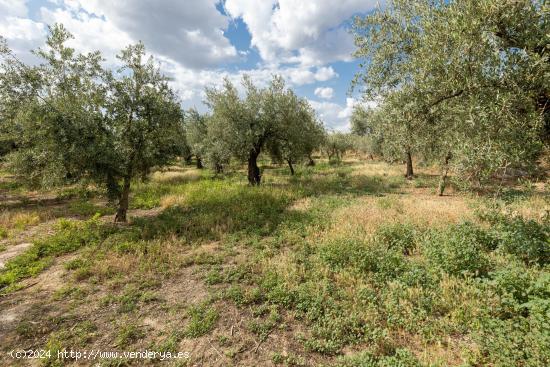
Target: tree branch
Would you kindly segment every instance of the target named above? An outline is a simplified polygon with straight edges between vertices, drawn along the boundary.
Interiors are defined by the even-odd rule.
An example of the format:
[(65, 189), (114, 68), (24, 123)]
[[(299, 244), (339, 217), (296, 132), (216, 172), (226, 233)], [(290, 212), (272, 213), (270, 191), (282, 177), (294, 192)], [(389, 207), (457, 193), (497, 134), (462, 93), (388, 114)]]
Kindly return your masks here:
[(433, 107), (444, 101), (449, 99), (454, 98), (461, 96), (464, 92), (464, 90), (463, 89), (448, 95), (444, 96), (439, 98), (430, 104), (429, 104), (427, 108), (428, 110)]

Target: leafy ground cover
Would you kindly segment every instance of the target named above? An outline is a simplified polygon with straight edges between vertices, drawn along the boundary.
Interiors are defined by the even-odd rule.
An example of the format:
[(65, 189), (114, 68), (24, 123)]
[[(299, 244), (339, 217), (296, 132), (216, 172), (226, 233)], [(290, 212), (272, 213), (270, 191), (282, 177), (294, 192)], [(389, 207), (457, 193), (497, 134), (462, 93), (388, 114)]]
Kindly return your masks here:
[[(547, 366), (550, 359), (550, 298), (548, 192), (545, 188), (507, 188), (497, 197), (454, 192), (445, 197), (435, 196), (437, 178), (426, 168), (414, 182), (403, 179), (400, 167), (383, 163), (348, 160), (339, 165), (320, 163), (316, 167), (300, 168), (294, 177), (281, 167), (266, 167), (265, 183), (258, 187), (248, 187), (241, 172), (219, 176), (193, 169), (175, 167), (167, 171), (154, 173), (147, 183), (136, 183), (133, 201), (135, 213), (128, 225), (114, 225), (102, 215), (113, 214), (109, 207), (93, 197), (75, 201), (74, 195), (63, 196), (57, 205), (68, 210), (66, 219), (55, 220), (47, 234), (34, 239), (31, 246), (0, 269), (0, 325), (1, 364), (22, 366), (29, 361), (11, 359), (4, 353), (14, 348), (58, 350), (148, 350), (189, 352), (190, 359), (165, 361), (125, 359), (93, 361), (105, 366), (122, 365), (226, 366), (230, 365), (333, 366)], [(23, 204), (3, 210), (8, 240), (21, 221), (10, 212), (29, 209)], [(51, 358), (34, 362), (50, 366), (93, 364), (89, 361)], [(34, 226), (52, 217), (40, 216), (24, 223), (25, 228)]]

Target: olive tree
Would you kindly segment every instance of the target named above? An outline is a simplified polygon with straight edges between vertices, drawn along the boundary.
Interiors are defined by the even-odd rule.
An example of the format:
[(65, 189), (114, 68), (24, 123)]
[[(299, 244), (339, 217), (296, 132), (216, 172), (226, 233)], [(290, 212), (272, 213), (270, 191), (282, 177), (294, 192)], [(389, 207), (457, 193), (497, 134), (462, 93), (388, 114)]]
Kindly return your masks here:
[(354, 147), (354, 140), (351, 134), (339, 132), (332, 132), (327, 134), (324, 144), (324, 149), (328, 157), (329, 161), (340, 162), (346, 152), (351, 151)]
[(22, 64), (6, 45), (2, 49), (2, 59), (0, 77), (0, 105), (3, 133), (14, 140), (16, 148), (6, 158), (9, 167), (16, 175), (31, 185), (49, 187), (78, 180), (91, 171), (101, 171), (109, 166), (113, 144), (106, 126), (107, 116), (105, 109), (106, 105), (107, 85), (99, 81), (104, 79), (105, 74), (100, 64), (102, 60), (99, 53), (76, 54), (74, 50), (65, 46), (66, 41), (72, 37), (62, 25), (54, 25), (51, 29), (44, 47), (33, 52), (42, 62), (33, 66)]
[(367, 108), (360, 104), (356, 104), (353, 108), (352, 114), (350, 120), (350, 129), (352, 134), (360, 136), (365, 136), (372, 133), (372, 120), (374, 112), (372, 108)]
[(315, 150), (321, 146), (325, 136), (324, 128), (321, 122), (316, 118), (315, 113), (306, 99), (299, 98), (293, 91), (288, 90), (283, 94), (278, 96), (277, 107), (279, 111), (280, 120), (277, 134), (277, 139), (271, 139), (268, 144), (268, 147), (273, 160), (278, 161), (283, 161), (288, 164), (291, 175), (295, 174), (294, 164), (308, 158), (308, 165), (312, 161), (311, 156)]
[(0, 77), (1, 108), (4, 124), (16, 141), (17, 149), (8, 156), (9, 166), (19, 177), (43, 186), (60, 184), (85, 179), (92, 180), (104, 186), (112, 199), (117, 201), (118, 205), (115, 221), (126, 221), (132, 179), (147, 174), (152, 167), (164, 165), (182, 152), (183, 127), (181, 110), (175, 94), (168, 86), (168, 79), (162, 75), (151, 58), (145, 60), (145, 49), (143, 44), (129, 46), (118, 55), (122, 67), (113, 72), (102, 69), (100, 52), (81, 55), (64, 44), (72, 37), (62, 25), (55, 25), (51, 29), (44, 49), (39, 49), (34, 53), (44, 61), (36, 66), (23, 65), (6, 47), (2, 49), (3, 62)]
[(195, 109), (190, 109), (185, 116), (185, 132), (187, 144), (189, 145), (190, 153), (196, 157), (196, 165), (199, 169), (203, 168), (203, 159), (206, 154), (207, 138), (207, 127), (206, 123), (207, 117), (206, 115), (202, 115)]
[(126, 217), (131, 181), (134, 176), (148, 172), (152, 167), (166, 165), (180, 153), (182, 131), (183, 125), (182, 111), (177, 96), (168, 84), (168, 78), (162, 74), (151, 57), (144, 59), (146, 54), (144, 45), (140, 43), (123, 49), (118, 57), (123, 65), (115, 75), (109, 75), (108, 121), (114, 145), (113, 154), (115, 158), (111, 165), (111, 174), (115, 175), (115, 182), (122, 182), (115, 187), (119, 203), (115, 221), (126, 221)]
[(434, 142), (434, 126), (429, 122), (433, 120), (433, 115), (423, 115), (419, 118), (418, 111), (420, 106), (418, 102), (410, 92), (408, 88), (404, 88), (393, 93), (387, 96), (381, 104), (370, 112), (370, 133), (380, 145), (381, 151), (386, 160), (391, 162), (398, 161), (405, 161), (405, 178), (410, 179), (414, 178), (413, 156), (423, 155), (427, 151), (427, 147)]
[(244, 98), (240, 98), (237, 88), (226, 78), (222, 89), (206, 88), (206, 104), (210, 107), (212, 114), (212, 130), (217, 132), (216, 137), (224, 142), (234, 156), (247, 162), (248, 180), (251, 185), (259, 185), (261, 181), (261, 173), (257, 163), (258, 157), (263, 151), (292, 160), (311, 149), (301, 139), (300, 133), (319, 129), (319, 125), (306, 101), (298, 99), (293, 92), (286, 88), (284, 81), (281, 77), (275, 76), (267, 87), (261, 88), (254, 85), (248, 76), (244, 76), (242, 83), (245, 94)]
[(225, 166), (230, 163), (231, 151), (227, 144), (223, 139), (223, 127), (213, 122), (213, 117), (207, 114), (200, 114), (196, 109), (190, 109), (186, 115), (185, 127), (187, 140), (192, 154), (197, 158), (197, 168), (203, 168), (203, 164), (212, 169), (218, 174), (223, 172)]
[(405, 152), (407, 145), (423, 154), (437, 153), (443, 166), (448, 162), (466, 180), (479, 183), (508, 167), (531, 168), (544, 144), (548, 144), (548, 123), (550, 87), (550, 66), (547, 46), (550, 26), (543, 1), (526, 0), (512, 1), (489, 0), (481, 2), (473, 1), (391, 0), (382, 8), (365, 17), (356, 19), (354, 29), (357, 50), (355, 55), (364, 61), (353, 85), (361, 87), (366, 99), (379, 98), (383, 104), (389, 103), (399, 118), (393, 122), (396, 133), (401, 128)]
[(354, 106), (350, 120), (351, 130), (352, 135), (354, 135), (354, 147), (356, 151), (367, 155), (372, 159), (376, 156), (385, 158), (383, 151), (384, 135), (380, 128), (381, 123), (380, 120), (382, 116), (379, 112), (380, 108), (367, 108), (359, 104)]
[(205, 164), (217, 174), (223, 173), (230, 162), (232, 154), (230, 142), (224, 139), (225, 133), (223, 129), (223, 124), (218, 124), (213, 121), (212, 117), (208, 118), (207, 131), (207, 143), (205, 155)]

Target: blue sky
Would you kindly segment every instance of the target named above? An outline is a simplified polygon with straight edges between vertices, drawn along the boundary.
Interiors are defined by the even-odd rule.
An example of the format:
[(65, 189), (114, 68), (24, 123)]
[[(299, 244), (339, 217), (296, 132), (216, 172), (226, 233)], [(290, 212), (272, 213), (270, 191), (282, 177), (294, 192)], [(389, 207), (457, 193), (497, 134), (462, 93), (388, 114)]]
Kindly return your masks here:
[(351, 17), (371, 12), (378, 3), (368, 0), (341, 0), (337, 2), (325, 0), (76, 0), (0, 0), (0, 34), (7, 39), (10, 47), (23, 59), (32, 63), (33, 58), (29, 51), (43, 44), (48, 24), (63, 23), (75, 36), (70, 45), (83, 53), (100, 49), (108, 64), (115, 65), (115, 54), (127, 44), (143, 41), (151, 54), (160, 62), (162, 70), (173, 78), (173, 87), (179, 91), (184, 108), (196, 106), (200, 111), (206, 109), (202, 103), (205, 86), (219, 86), (225, 76), (237, 84), (245, 72), (258, 84), (266, 84), (273, 74), (280, 74), (299, 95), (308, 99), (328, 128), (346, 131), (353, 105), (357, 103), (358, 96), (348, 95), (350, 83), (358, 68), (358, 62), (350, 56), (354, 49), (352, 36), (348, 33)]

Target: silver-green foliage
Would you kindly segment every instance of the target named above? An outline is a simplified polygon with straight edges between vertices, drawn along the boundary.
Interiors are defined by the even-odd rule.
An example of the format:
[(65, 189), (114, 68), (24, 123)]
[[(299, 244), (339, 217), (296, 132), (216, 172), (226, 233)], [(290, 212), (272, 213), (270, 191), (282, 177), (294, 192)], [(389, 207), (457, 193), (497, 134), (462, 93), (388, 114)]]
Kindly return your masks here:
[(185, 123), (186, 138), (192, 154), (208, 167), (216, 171), (216, 173), (221, 173), (230, 162), (231, 154), (231, 150), (227, 143), (223, 138), (223, 126), (216, 124), (211, 116), (207, 114), (201, 114), (194, 109), (190, 109), (187, 113)]
[(11, 168), (31, 183), (46, 186), (51, 186), (78, 177), (82, 166), (86, 166), (92, 156), (99, 150), (110, 144), (100, 126), (105, 113), (101, 109), (106, 103), (106, 86), (94, 81), (102, 77), (101, 56), (97, 53), (77, 55), (74, 50), (63, 44), (72, 37), (62, 26), (54, 26), (47, 40), (45, 48), (34, 51), (35, 55), (43, 60), (43, 64), (31, 66), (21, 64), (7, 47), (3, 49), (0, 76), (2, 131), (16, 141), (18, 148), (7, 157)]
[(544, 144), (548, 144), (550, 80), (548, 5), (543, 0), (498, 1), (391, 0), (386, 6), (363, 18), (356, 18), (354, 30), (357, 49), (355, 55), (363, 60), (362, 69), (355, 80), (355, 85), (362, 87), (366, 98), (382, 100), (383, 118), (379, 120), (379, 132), (384, 135), (384, 141), (406, 146), (423, 155), (442, 158), (452, 153), (451, 165), (468, 181), (480, 183), (495, 173), (510, 167), (531, 170)]
[(84, 179), (92, 180), (105, 186), (110, 196), (119, 202), (118, 220), (125, 220), (131, 180), (138, 175), (145, 175), (152, 167), (165, 165), (182, 150), (184, 140), (181, 109), (177, 97), (168, 85), (168, 80), (159, 70), (152, 58), (145, 59), (145, 49), (142, 43), (129, 46), (118, 55), (122, 67), (114, 71), (103, 69), (101, 53), (79, 54), (65, 44), (73, 36), (61, 25), (56, 25), (51, 28), (45, 47), (34, 52), (43, 61), (38, 65), (33, 66), (21, 64), (7, 47), (3, 49), (0, 73), (0, 83), (2, 130), (13, 138), (17, 147), (7, 158), (11, 169), (22, 178), (37, 185), (48, 186)]
[(223, 143), (217, 147), (222, 147), (224, 155), (228, 149), (237, 159), (248, 161), (248, 178), (250, 183), (254, 185), (260, 183), (261, 178), (257, 162), (258, 155), (265, 150), (275, 158), (296, 161), (308, 155), (319, 146), (324, 135), (324, 129), (322, 125), (316, 118), (312, 108), (305, 99), (298, 98), (293, 91), (287, 88), (282, 78), (275, 76), (267, 87), (261, 88), (254, 85), (248, 76), (244, 76), (242, 84), (245, 93), (244, 98), (240, 97), (237, 88), (226, 78), (222, 89), (206, 88), (206, 102), (212, 112), (210, 131), (210, 138)]
[(332, 132), (327, 135), (324, 144), (324, 150), (328, 157), (330, 161), (340, 162), (343, 157), (346, 153), (354, 148), (354, 136), (348, 133), (336, 132)]

